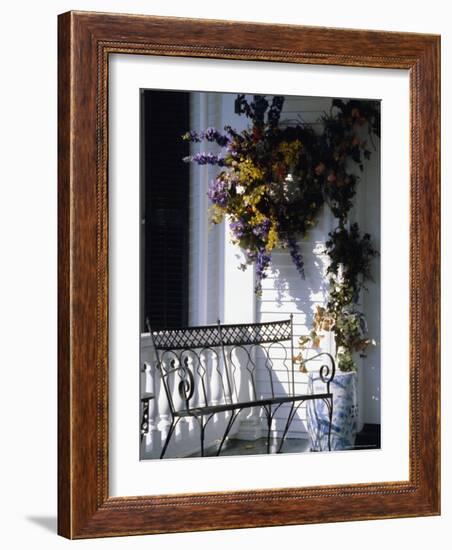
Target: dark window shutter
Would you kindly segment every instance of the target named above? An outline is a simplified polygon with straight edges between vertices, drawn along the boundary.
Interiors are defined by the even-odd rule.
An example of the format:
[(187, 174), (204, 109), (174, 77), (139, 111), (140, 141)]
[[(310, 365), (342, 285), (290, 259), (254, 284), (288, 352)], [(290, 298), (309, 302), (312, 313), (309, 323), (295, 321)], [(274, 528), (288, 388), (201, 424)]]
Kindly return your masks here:
[(143, 188), (142, 197), (144, 209), (144, 243), (142, 243), (143, 294), (143, 328), (147, 318), (152, 328), (174, 328), (187, 325), (188, 315), (188, 241), (189, 199), (189, 166), (181, 160), (189, 154), (189, 144), (180, 138), (189, 128), (189, 93), (180, 92), (142, 90), (142, 176)]

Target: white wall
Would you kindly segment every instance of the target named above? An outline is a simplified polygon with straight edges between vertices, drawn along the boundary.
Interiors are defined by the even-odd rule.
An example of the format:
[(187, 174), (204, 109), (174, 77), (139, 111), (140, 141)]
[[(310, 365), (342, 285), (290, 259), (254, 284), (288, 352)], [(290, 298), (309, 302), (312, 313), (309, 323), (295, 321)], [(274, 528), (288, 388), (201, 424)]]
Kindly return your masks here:
[[(1, 195), (0, 224), (2, 267), (0, 274), (0, 318), (2, 381), (0, 388), (0, 415), (2, 422), (1, 512), (3, 545), (8, 548), (41, 547), (49, 550), (79, 546), (85, 549), (122, 548), (167, 548), (169, 544), (187, 549), (245, 549), (255, 547), (271, 550), (292, 545), (316, 548), (334, 545), (336, 550), (379, 549), (401, 544), (413, 550), (422, 550), (433, 545), (445, 549), (452, 535), (452, 477), (449, 465), (452, 460), (450, 433), (452, 406), (448, 396), (452, 382), (452, 369), (445, 368), (443, 374), (443, 516), (438, 517), (255, 529), (70, 542), (55, 536), (56, 496), (56, 126), (56, 14), (71, 9), (127, 12), (347, 27), (443, 33), (442, 61), (444, 98), (450, 96), (452, 69), (452, 34), (448, 1), (432, 0), (427, 3), (414, 0), (410, 3), (381, 0), (378, 5), (346, 0), (320, 0), (299, 5), (289, 0), (265, 3), (230, 0), (226, 3), (207, 3), (201, 0), (182, 1), (178, 0), (50, 0), (44, 3), (18, 1), (4, 4), (1, 17), (2, 65), (2, 85), (0, 92), (2, 162), (0, 166)], [(452, 189), (443, 185), (443, 281), (451, 280)], [(443, 182), (450, 182), (452, 164), (450, 156), (452, 128), (451, 102), (443, 99)], [(443, 286), (443, 347), (445, 359), (451, 355), (452, 318), (448, 311), (452, 305), (451, 285)]]

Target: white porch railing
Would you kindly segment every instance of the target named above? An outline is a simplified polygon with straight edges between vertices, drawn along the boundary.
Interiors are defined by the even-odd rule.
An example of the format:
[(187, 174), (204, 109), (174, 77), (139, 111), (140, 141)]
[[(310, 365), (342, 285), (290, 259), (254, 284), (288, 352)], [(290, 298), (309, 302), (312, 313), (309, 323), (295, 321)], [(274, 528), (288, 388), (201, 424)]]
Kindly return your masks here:
[[(141, 459), (148, 459), (159, 458), (171, 424), (171, 417), (168, 399), (159, 375), (155, 366), (155, 354), (149, 333), (142, 333), (141, 338), (141, 417), (142, 426)], [(200, 439), (199, 426), (194, 418), (182, 418), (178, 423), (165, 454), (165, 458), (186, 457), (199, 453), (200, 447)], [(205, 448), (216, 445), (220, 442), (231, 412), (216, 414), (208, 424), (205, 435)], [(209, 400), (212, 405), (221, 403), (221, 378), (217, 376), (211, 376), (209, 382)], [(192, 400), (192, 406), (202, 405), (201, 388), (196, 388)], [(175, 386), (172, 398), (176, 408), (181, 399), (176, 387)], [(229, 435), (234, 436), (238, 430), (240, 421), (239, 417)], [(143, 410), (148, 405), (147, 421), (143, 421)], [(212, 373), (216, 373), (216, 365), (211, 369)]]

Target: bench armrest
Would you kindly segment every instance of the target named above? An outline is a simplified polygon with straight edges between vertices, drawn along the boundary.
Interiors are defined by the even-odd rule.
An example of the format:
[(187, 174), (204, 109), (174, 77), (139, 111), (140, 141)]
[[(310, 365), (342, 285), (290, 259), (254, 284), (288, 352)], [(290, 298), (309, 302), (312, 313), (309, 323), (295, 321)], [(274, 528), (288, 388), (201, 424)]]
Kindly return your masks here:
[(335, 360), (331, 354), (327, 352), (320, 352), (313, 356), (306, 359), (300, 361), (299, 365), (304, 365), (310, 361), (317, 359), (320, 357), (326, 357), (329, 361), (330, 364), (322, 364), (319, 370), (319, 375), (322, 382), (326, 384), (327, 389), (327, 393), (330, 393), (330, 383), (334, 378), (336, 370)]

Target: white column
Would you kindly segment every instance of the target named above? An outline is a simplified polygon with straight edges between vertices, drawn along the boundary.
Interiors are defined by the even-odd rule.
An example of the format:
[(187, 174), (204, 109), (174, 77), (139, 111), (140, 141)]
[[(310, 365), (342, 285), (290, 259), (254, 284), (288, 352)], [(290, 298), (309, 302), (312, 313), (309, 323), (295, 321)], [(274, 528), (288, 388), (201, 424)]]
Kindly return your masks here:
[[(248, 266), (246, 270), (239, 269), (240, 264), (244, 263), (244, 255), (240, 247), (232, 243), (230, 234), (229, 225), (226, 219), (221, 237), (223, 250), (219, 282), (220, 289), (220, 318), (222, 322), (230, 324), (239, 323), (252, 323), (256, 321), (256, 309), (254, 289), (254, 266)], [(240, 432), (235, 436), (247, 439), (255, 439), (261, 436), (261, 422), (258, 415), (259, 411), (252, 409), (244, 412), (235, 424), (233, 432)], [(235, 94), (223, 94), (222, 101), (223, 125), (228, 124), (239, 130), (246, 128), (248, 124), (246, 117), (235, 115), (234, 110)], [(240, 401), (247, 401), (250, 397), (250, 389), (245, 376), (240, 376), (238, 392)]]
[[(207, 190), (209, 175), (205, 166), (198, 166), (191, 162), (190, 167), (191, 202), (190, 206), (191, 212), (191, 248), (190, 252), (191, 260), (190, 272), (192, 276), (190, 288), (190, 316), (189, 325), (201, 325), (206, 324), (207, 316), (208, 259), (208, 220), (207, 216), (208, 206)], [(204, 93), (191, 94), (191, 109), (190, 124), (195, 129), (204, 129), (208, 124), (208, 95)], [(190, 145), (192, 154), (204, 149), (205, 143), (195, 144)]]

